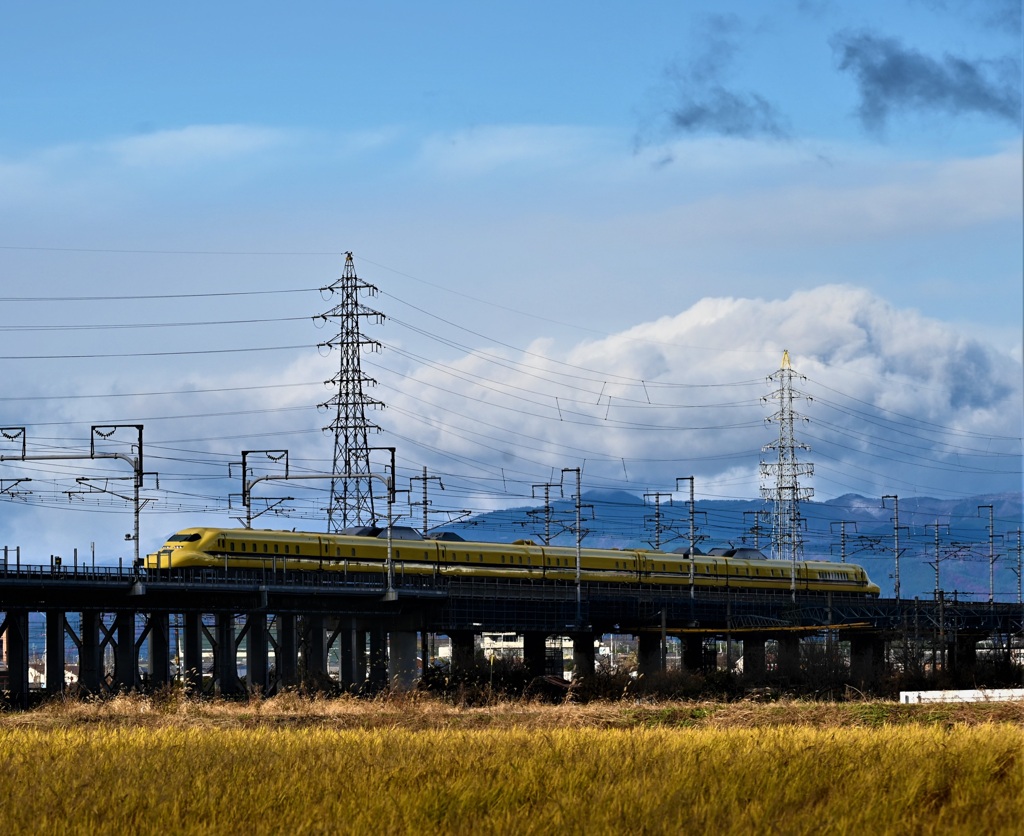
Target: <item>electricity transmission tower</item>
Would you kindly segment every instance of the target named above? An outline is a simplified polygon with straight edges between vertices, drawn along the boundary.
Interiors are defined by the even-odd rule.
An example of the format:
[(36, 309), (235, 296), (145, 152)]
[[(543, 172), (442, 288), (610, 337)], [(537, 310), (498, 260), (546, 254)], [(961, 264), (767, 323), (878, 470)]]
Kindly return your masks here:
[(774, 485), (762, 485), (761, 492), (763, 498), (773, 503), (772, 522), (773, 549), (777, 558), (796, 562), (801, 558), (803, 549), (803, 521), (800, 510), (800, 502), (813, 496), (813, 489), (799, 485), (799, 477), (813, 475), (813, 464), (797, 462), (797, 450), (810, 450), (807, 445), (798, 443), (793, 432), (796, 418), (806, 419), (794, 412), (793, 404), (795, 397), (807, 397), (793, 388), (793, 381), (798, 375), (792, 370), (788, 351), (784, 351), (781, 367), (767, 379), (778, 385), (777, 389), (764, 399), (778, 401), (779, 409), (766, 420), (779, 425), (778, 440), (763, 447), (762, 452), (777, 451), (777, 462), (761, 462), (761, 476), (765, 481), (774, 477)]
[(368, 435), (380, 431), (380, 427), (366, 419), (367, 408), (383, 408), (385, 404), (364, 394), (364, 384), (376, 386), (376, 381), (363, 374), (360, 362), (361, 350), (381, 351), (380, 342), (362, 336), (360, 325), (361, 318), (371, 318), (379, 324), (384, 318), (382, 314), (363, 305), (359, 300), (361, 294), (376, 295), (376, 287), (358, 278), (351, 251), (347, 253), (342, 277), (321, 292), (340, 296), (340, 303), (317, 318), (337, 322), (338, 334), (318, 347), (338, 351), (340, 356), (339, 372), (324, 385), (335, 387), (336, 393), (321, 407), (333, 412), (333, 421), (324, 429), (334, 434), (333, 474), (339, 474), (339, 478), (331, 480), (327, 522), (327, 532), (338, 532), (348, 528), (373, 524), (376, 519), (370, 470)]

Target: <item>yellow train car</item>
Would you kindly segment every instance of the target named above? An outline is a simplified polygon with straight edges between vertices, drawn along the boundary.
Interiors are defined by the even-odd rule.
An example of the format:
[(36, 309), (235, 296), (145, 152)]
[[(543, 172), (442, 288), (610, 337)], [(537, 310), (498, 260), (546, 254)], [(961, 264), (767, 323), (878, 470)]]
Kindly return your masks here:
[[(747, 591), (787, 591), (795, 587), (800, 591), (834, 592), (878, 597), (880, 590), (857, 564), (812, 561), (788, 562), (767, 559), (753, 549), (726, 550), (723, 554), (682, 554), (640, 549), (579, 549), (579, 576), (581, 581), (631, 585), (673, 585), (709, 589), (733, 589)], [(389, 545), (385, 535), (372, 536), (250, 529), (187, 528), (171, 536), (160, 550), (145, 557), (146, 570), (198, 567), (211, 568), (343, 572), (349, 574), (382, 574), (386, 569)], [(576, 548), (544, 546), (526, 539), (508, 543), (475, 542), (458, 539), (425, 539), (409, 528), (392, 530), (391, 559), (395, 573), (535, 580), (575, 581), (577, 574)]]

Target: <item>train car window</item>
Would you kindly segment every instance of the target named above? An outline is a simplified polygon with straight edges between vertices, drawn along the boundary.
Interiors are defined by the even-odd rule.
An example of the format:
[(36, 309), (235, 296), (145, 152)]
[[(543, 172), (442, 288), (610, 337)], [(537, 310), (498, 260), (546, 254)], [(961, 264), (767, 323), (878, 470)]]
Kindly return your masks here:
[(501, 563), (504, 564), (505, 562), (505, 555), (501, 555)]
[(481, 553), (479, 556), (479, 561), (477, 561), (482, 563), (484, 561), (484, 557)]
[(285, 554), (290, 554), (290, 545), (286, 544), (285, 547)]
[(266, 553), (268, 552), (268, 544), (264, 542), (262, 545), (263, 549), (263, 552)]
[(300, 554), (300, 546), (298, 545), (296, 545), (295, 554), (298, 555)]
[(275, 554), (279, 553), (279, 544), (275, 543), (274, 546), (274, 552)]
[(235, 546), (234, 542), (231, 542), (230, 545), (230, 550), (233, 551), (235, 550)]
[(241, 543), (240, 544), (240, 550), (243, 552), (245, 552), (246, 548), (246, 544), (243, 542)]

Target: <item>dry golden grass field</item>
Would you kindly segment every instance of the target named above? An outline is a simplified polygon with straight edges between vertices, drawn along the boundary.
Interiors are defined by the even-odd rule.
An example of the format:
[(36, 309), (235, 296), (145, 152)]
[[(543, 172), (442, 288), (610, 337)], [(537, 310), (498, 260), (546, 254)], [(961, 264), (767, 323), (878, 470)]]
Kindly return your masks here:
[(418, 695), (376, 700), (306, 698), (295, 694), (248, 702), (195, 701), (171, 694), (149, 698), (130, 696), (95, 702), (55, 702), (31, 711), (0, 715), (0, 777), (4, 830), (13, 833), (518, 833), (1009, 834), (1024, 831), (1024, 703), (924, 706), (877, 702), (847, 703), (773, 702), (546, 705), (520, 701), (467, 709)]

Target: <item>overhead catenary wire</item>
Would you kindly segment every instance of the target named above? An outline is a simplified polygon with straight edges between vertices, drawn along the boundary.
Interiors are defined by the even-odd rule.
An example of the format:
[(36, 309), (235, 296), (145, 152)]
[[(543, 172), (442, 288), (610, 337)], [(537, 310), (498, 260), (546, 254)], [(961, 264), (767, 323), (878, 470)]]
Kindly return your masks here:
[[(545, 436), (557, 437), (561, 424), (617, 433), (755, 433), (763, 425), (753, 392), (762, 380), (726, 382), (653, 381), (576, 365), (508, 344), (499, 344), (510, 356), (494, 351), (492, 339), (483, 350), (470, 344), (486, 336), (447, 317), (439, 317), (412, 306), (443, 326), (437, 334), (415, 323), (395, 323), (409, 333), (473, 356), (480, 366), (469, 370), (430, 360), (423, 353), (392, 345), (371, 365), (397, 400), (391, 410), (409, 419), (407, 426), (435, 430), (441, 422), (449, 439), (470, 438), (478, 448), (477, 456), (448, 457), (444, 442), (429, 447), (411, 433), (393, 434), (410, 445), (470, 468), (484, 467), (491, 452), (506, 454), (512, 446), (524, 448), (523, 480), (536, 477), (528, 468), (551, 468), (553, 458), (577, 456), (632, 464), (658, 461), (649, 456), (620, 456), (595, 444), (544, 443)], [(821, 405), (835, 411), (830, 421), (816, 414), (812, 426), (828, 430), (809, 434), (816, 446), (815, 455), (852, 470), (842, 452), (863, 453), (864, 446), (887, 461), (898, 457), (917, 469), (947, 473), (989, 473), (993, 467), (968, 462), (937, 464), (926, 455), (929, 449), (943, 449), (950, 455), (975, 455), (996, 462), (1013, 462), (1013, 453), (979, 449), (1003, 440), (1012, 445), (1016, 439), (977, 433), (893, 413), (824, 386), (837, 395)], [(263, 386), (231, 386), (130, 393), (114, 392), (111, 397), (148, 399), (170, 395), (188, 397), (190, 407), (170, 412), (163, 406), (133, 405), (130, 412), (148, 423), (165, 425), (166, 433), (187, 444), (239, 446), (258, 439), (308, 440), (323, 433), (313, 422), (313, 411), (304, 408), (245, 404), (242, 396), (256, 398), (290, 386), (323, 384), (312, 382), (305, 384), (276, 383)], [(244, 356), (246, 352), (311, 351), (313, 342), (278, 345), (248, 335), (250, 348), (207, 350), (91, 353), (39, 355), (48, 359), (113, 360), (217, 355)], [(305, 293), (319, 288), (232, 293), (162, 294), (122, 296), (10, 297), (32, 302), (107, 301), (128, 299), (149, 304), (171, 299), (213, 299), (272, 293)], [(148, 323), (154, 327), (213, 329), (223, 326), (297, 323), (307, 317), (235, 319), (211, 315), (193, 322)], [(0, 399), (8, 408), (24, 404), (99, 400), (104, 395), (57, 390), (48, 395), (10, 395)], [(261, 432), (217, 430), (238, 415), (247, 418), (283, 418), (281, 424)], [(697, 445), (691, 457), (674, 461), (736, 461), (757, 448), (737, 443), (735, 456), (701, 455)], [(682, 396), (676, 404), (668, 394), (731, 390), (741, 396), (710, 401)], [(200, 400), (229, 393), (238, 395), (237, 407), (204, 409)], [(146, 323), (77, 324), (76, 330), (138, 330)], [(656, 416), (673, 410), (709, 418), (686, 425)], [(410, 368), (444, 375), (458, 385), (443, 386), (408, 373)], [(609, 399), (600, 392), (608, 380), (637, 394)], [(881, 467), (862, 469), (866, 485), (893, 477)], [(194, 454), (177, 459), (172, 453), (166, 460), (185, 469), (202, 467)], [(722, 422), (721, 410), (741, 411), (750, 408), (751, 420)], [(555, 409), (538, 394), (542, 386), (558, 390), (560, 409)], [(83, 426), (91, 422), (80, 418), (75, 422), (56, 420), (32, 426)], [(289, 419), (306, 411), (308, 424)], [(433, 425), (420, 413), (434, 409)], [(621, 420), (629, 409), (636, 413), (632, 420)], [(391, 360), (399, 357), (408, 365), (403, 369)], [(878, 432), (862, 431), (867, 423), (878, 428)], [(452, 339), (452, 333), (467, 335), (467, 339)], [(527, 428), (521, 424), (526, 419), (536, 423)], [(644, 398), (646, 390), (657, 397)], [(5, 360), (19, 362), (12, 354)]]

